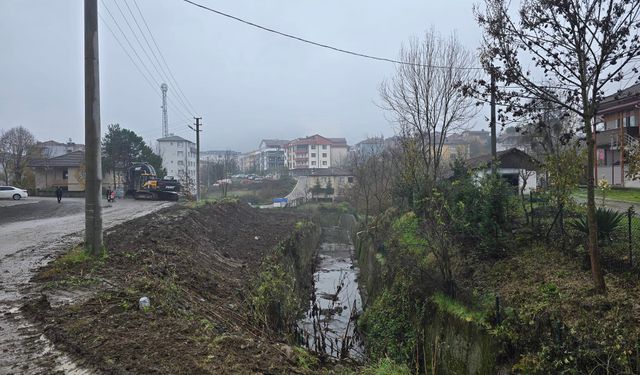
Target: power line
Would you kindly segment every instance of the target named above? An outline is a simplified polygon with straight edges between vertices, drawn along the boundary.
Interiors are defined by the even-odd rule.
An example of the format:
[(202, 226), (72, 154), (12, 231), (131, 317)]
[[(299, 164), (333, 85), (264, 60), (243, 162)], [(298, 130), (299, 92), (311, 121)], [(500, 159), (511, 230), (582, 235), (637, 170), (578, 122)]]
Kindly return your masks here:
[(213, 9), (190, 0), (182, 0), (185, 2), (194, 6), (222, 16), (262, 30), (305, 43), (319, 47), (332, 50), (338, 52), (355, 56), (379, 61), (388, 62), (396, 64), (413, 66), (426, 68), (447, 69), (472, 70), (484, 70), (484, 68), (478, 67), (450, 67), (434, 65), (421, 64), (381, 57), (348, 50), (332, 46), (327, 44), (316, 42), (300, 37), (257, 24), (229, 14)]
[[(151, 53), (155, 62), (154, 67), (156, 71), (165, 82), (169, 82), (168, 76), (164, 68), (147, 38), (146, 35), (140, 25), (136, 16), (133, 12), (127, 1), (125, 1), (125, 5), (138, 30), (142, 36), (145, 42), (147, 47)], [(187, 113), (193, 115), (194, 111), (187, 106), (184, 101), (180, 95), (176, 95), (178, 100)], [(145, 52), (145, 54), (150, 61), (152, 60), (144, 47), (140, 42), (134, 30), (130, 27), (133, 33), (141, 47)], [(120, 11), (120, 8), (116, 0), (114, 1)], [(123, 12), (121, 11), (123, 18), (126, 18)], [(160, 67), (159, 71), (157, 67)]]
[[(157, 93), (157, 90), (159, 86), (156, 81), (156, 84), (151, 82), (154, 81), (153, 76), (147, 68), (146, 70), (147, 74), (142, 70), (127, 48), (124, 46), (114, 31), (109, 25), (105, 18), (100, 14), (99, 15), (100, 18), (112, 35), (118, 44), (129, 58), (134, 66), (142, 76), (152, 90)], [(182, 113), (182, 111), (171, 102), (168, 103), (182, 116), (182, 120), (191, 121), (189, 116)], [(133, 51), (138, 57), (140, 59), (134, 48)], [(123, 34), (123, 35), (126, 40), (126, 35)], [(145, 62), (139, 61), (143, 64)], [(129, 43), (130, 47), (132, 45)]]
[(139, 6), (138, 5), (136, 0), (133, 0), (134, 4), (137, 9), (146, 28), (149, 33), (154, 44), (163, 62), (166, 67), (170, 77), (173, 81), (173, 83), (186, 102), (192, 110), (193, 112), (197, 113), (193, 106), (186, 95), (185, 95), (172, 72), (172, 71), (167, 62), (146, 20)]
[[(160, 83), (156, 80), (154, 76), (137, 51), (116, 19), (113, 15), (108, 7), (105, 2), (101, 0), (101, 2), (117, 28), (120, 32), (127, 43), (148, 75), (152, 80), (147, 80), (150, 84), (155, 92), (160, 87)], [(171, 102), (169, 102), (179, 114), (189, 121), (191, 117), (190, 114), (186, 114), (179, 108)], [(115, 32), (110, 28), (112, 35), (117, 39)], [(120, 46), (126, 51), (128, 50), (123, 46), (123, 44), (119, 42)], [(127, 55), (134, 61), (129, 53), (127, 51)], [(101, 17), (101, 18), (106, 25), (106, 20)], [(150, 83), (152, 81), (156, 84), (154, 85)]]

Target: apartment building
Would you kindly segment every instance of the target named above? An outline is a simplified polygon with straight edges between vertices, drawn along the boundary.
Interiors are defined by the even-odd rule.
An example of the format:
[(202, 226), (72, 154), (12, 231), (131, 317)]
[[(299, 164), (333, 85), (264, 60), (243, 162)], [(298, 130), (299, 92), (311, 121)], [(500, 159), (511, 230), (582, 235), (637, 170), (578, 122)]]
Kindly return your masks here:
[(168, 175), (180, 180), (184, 186), (194, 185), (196, 177), (196, 147), (195, 143), (176, 135), (170, 135), (170, 136), (158, 139), (158, 153), (162, 158), (163, 166), (166, 170)]
[(286, 160), (288, 168), (291, 170), (340, 167), (346, 161), (347, 155), (347, 143), (345, 138), (327, 138), (317, 134), (309, 137), (295, 139), (286, 145)]

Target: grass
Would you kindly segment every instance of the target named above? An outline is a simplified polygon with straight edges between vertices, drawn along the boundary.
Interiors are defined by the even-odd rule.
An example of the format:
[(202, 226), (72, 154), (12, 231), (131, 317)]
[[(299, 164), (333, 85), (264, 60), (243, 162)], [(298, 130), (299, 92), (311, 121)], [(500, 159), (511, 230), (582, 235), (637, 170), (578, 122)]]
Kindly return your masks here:
[[(621, 202), (638, 203), (640, 204), (640, 189), (636, 188), (626, 188), (614, 187), (606, 193), (606, 200), (621, 201)], [(587, 195), (586, 188), (579, 188), (574, 192), (574, 196), (581, 198), (586, 198)], [(601, 200), (601, 196), (600, 191), (596, 188), (596, 200)]]
[(57, 258), (46, 271), (41, 272), (40, 276), (46, 279), (53, 278), (57, 278), (71, 269), (79, 269), (87, 271), (95, 267), (99, 267), (104, 264), (104, 262), (108, 256), (105, 248), (97, 257), (93, 257), (83, 246), (77, 246), (72, 248), (66, 253)]
[(402, 364), (398, 364), (388, 358), (383, 358), (378, 362), (374, 364), (369, 365), (365, 367), (360, 371), (360, 375), (409, 375), (412, 373), (406, 365)]
[(450, 315), (454, 316), (463, 321), (470, 322), (474, 322), (479, 325), (482, 326), (486, 325), (486, 315), (482, 312), (472, 310), (460, 302), (445, 295), (437, 291), (432, 298), (433, 302), (437, 305), (439, 310), (447, 313)]

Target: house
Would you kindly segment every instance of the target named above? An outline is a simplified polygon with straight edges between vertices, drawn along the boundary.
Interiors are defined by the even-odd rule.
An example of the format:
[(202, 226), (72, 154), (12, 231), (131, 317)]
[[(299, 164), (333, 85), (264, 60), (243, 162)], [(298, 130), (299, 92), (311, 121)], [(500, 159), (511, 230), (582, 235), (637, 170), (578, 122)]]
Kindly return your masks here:
[(51, 140), (43, 142), (37, 142), (34, 147), (42, 157), (47, 159), (78, 151), (85, 151), (85, 145), (81, 144), (77, 144), (73, 142), (70, 138), (67, 143), (58, 142)]
[(179, 180), (183, 186), (190, 186), (191, 190), (195, 190), (196, 178), (196, 147), (195, 143), (179, 136), (171, 135), (170, 136), (157, 139), (158, 154), (162, 157), (162, 167), (167, 171), (167, 175), (175, 178)]
[[(516, 148), (512, 148), (507, 150), (497, 152), (497, 163), (498, 167), (496, 172), (512, 186), (518, 189), (518, 193), (524, 185), (524, 193), (526, 194), (537, 188), (537, 171), (539, 168), (539, 162), (526, 153)], [(491, 165), (493, 158), (491, 154), (487, 154), (466, 160), (466, 166), (473, 171), (474, 175), (477, 180), (481, 179), (485, 175), (491, 173)]]
[(61, 187), (70, 192), (83, 192), (85, 189), (85, 156), (84, 151), (75, 151), (66, 154), (46, 159), (32, 160), (28, 165), (34, 170), (35, 178), (35, 184), (36, 190), (52, 190), (57, 187)]
[(354, 177), (352, 173), (345, 169), (331, 167), (333, 168), (307, 169), (299, 169), (295, 171), (300, 178), (298, 181), (303, 181), (303, 188), (293, 192), (287, 196), (289, 206), (295, 206), (310, 199), (333, 200), (342, 197), (346, 194), (348, 188), (354, 184)]
[(640, 182), (631, 180), (625, 177), (627, 170), (624, 158), (625, 148), (637, 145), (640, 139), (639, 129), (640, 119), (640, 83), (614, 94), (603, 98), (598, 107), (598, 120), (603, 129), (596, 132), (596, 163), (595, 167), (596, 179), (606, 179), (612, 185), (631, 187), (640, 187)]
[(308, 169), (312, 169), (316, 168), (325, 169), (342, 165), (347, 160), (347, 143), (345, 138), (327, 138), (317, 134), (309, 137), (295, 139), (286, 145), (286, 159), (289, 170)]

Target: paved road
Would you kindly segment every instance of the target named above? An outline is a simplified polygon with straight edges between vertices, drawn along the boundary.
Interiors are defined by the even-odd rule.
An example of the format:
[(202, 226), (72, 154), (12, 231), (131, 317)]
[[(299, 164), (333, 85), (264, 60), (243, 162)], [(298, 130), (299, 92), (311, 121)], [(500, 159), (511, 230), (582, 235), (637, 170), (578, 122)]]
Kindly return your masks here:
[(295, 201), (307, 198), (310, 187), (308, 185), (309, 181), (307, 176), (301, 176), (297, 178), (297, 182), (293, 189), (291, 193), (289, 193), (286, 197), (289, 203), (295, 205)]
[[(605, 203), (606, 207), (618, 212), (626, 213), (629, 207), (633, 205), (636, 212), (640, 212), (640, 204), (634, 203), (632, 202), (618, 201), (607, 199), (606, 198)], [(586, 204), (586, 197), (580, 197), (574, 196), (576, 202), (582, 204)], [(596, 198), (596, 206), (600, 207), (602, 202), (601, 199)]]
[[(38, 329), (23, 318), (19, 310), (25, 299), (31, 298), (36, 291), (30, 288), (29, 281), (36, 269), (54, 259), (57, 254), (82, 241), (84, 229), (84, 200), (67, 198), (59, 205), (54, 199), (31, 197), (20, 201), (0, 201), (0, 375), (17, 374), (49, 374), (57, 372), (68, 374), (86, 374), (90, 372), (80, 368), (64, 354), (56, 350)], [(136, 217), (141, 216), (172, 204), (173, 203), (124, 200), (109, 204), (103, 202), (103, 221), (105, 229)]]

